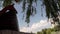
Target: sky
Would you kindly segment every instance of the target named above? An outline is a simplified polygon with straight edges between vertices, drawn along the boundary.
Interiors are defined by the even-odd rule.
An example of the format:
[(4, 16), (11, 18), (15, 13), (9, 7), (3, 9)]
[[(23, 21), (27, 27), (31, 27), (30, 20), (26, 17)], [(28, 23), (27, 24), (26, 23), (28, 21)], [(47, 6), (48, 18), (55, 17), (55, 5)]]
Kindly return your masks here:
[[(21, 19), (23, 18), (22, 7), (22, 3), (18, 4), (15, 4), (15, 7), (18, 12), (17, 16), (18, 20), (19, 27), (20, 31), (25, 32), (34, 32), (35, 33), (42, 30), (42, 29), (49, 28), (51, 27), (51, 23), (49, 22), (48, 21), (47, 16), (46, 18), (45, 7), (41, 10), (41, 6), (42, 2), (41, 1), (37, 1), (37, 8), (36, 6), (37, 10), (37, 15), (36, 13), (33, 17), (32, 15), (30, 19), (29, 27), (27, 27), (27, 22), (26, 24), (25, 19)], [(41, 15), (41, 11), (43, 11), (43, 18)], [(35, 4), (32, 5), (35, 6)]]
[[(30, 20), (29, 27), (27, 27), (27, 22), (26, 24), (25, 19), (23, 19), (22, 7), (22, 3), (19, 4), (17, 3), (16, 2), (14, 6), (18, 13), (17, 12), (17, 17), (18, 21), (19, 31), (26, 32), (34, 32), (35, 33), (42, 30), (42, 29), (49, 28), (51, 27), (51, 23), (49, 22), (48, 21), (47, 16), (46, 18), (45, 7), (41, 10), (42, 5), (41, 7), (42, 2), (41, 1), (37, 1), (37, 6), (36, 9), (37, 7), (37, 14), (35, 14), (35, 15), (30, 17)], [(41, 15), (41, 11), (43, 11), (43, 18)], [(32, 5), (35, 6), (36, 6), (35, 4)], [(0, 8), (1, 10), (1, 6)]]

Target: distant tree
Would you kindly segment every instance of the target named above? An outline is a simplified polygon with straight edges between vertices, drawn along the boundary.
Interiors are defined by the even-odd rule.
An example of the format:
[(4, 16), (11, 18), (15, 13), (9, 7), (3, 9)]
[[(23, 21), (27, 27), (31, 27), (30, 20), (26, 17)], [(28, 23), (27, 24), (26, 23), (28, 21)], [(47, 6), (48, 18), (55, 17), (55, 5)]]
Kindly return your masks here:
[(39, 34), (51, 34), (52, 32), (56, 32), (56, 29), (54, 28), (50, 28), (46, 29), (42, 29), (42, 31), (36, 33)]
[(43, 32), (37, 32), (37, 34), (43, 34)]

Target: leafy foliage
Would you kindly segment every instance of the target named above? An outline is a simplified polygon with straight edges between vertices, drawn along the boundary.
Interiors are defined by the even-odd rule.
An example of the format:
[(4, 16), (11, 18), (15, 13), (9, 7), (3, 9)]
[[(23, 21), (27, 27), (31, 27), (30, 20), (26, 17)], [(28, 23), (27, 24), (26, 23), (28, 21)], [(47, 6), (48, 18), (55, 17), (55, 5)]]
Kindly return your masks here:
[[(33, 15), (33, 12), (36, 12), (36, 8), (32, 6), (33, 2), (36, 2), (36, 0), (25, 0), (23, 1), (23, 13), (25, 10), (27, 8), (27, 11), (26, 11), (26, 20), (25, 20), (28, 23), (30, 22), (30, 16)], [(26, 4), (28, 4), (28, 7), (26, 7)], [(26, 8), (25, 7), (26, 7)]]
[(60, 0), (44, 0), (43, 3), (45, 4), (46, 10), (46, 16), (49, 18), (53, 18), (54, 23), (55, 23), (59, 24), (55, 27), (55, 31), (60, 31), (60, 21), (58, 17), (59, 15), (60, 17), (60, 12), (59, 14), (60, 10)]
[(3, 6), (5, 7), (11, 4), (12, 2), (12, 0), (4, 0)]
[(44, 3), (46, 7), (46, 16), (49, 18), (53, 18), (54, 22), (58, 22), (59, 20), (59, 18), (56, 18), (59, 16), (60, 8), (60, 3), (59, 5), (60, 1), (60, 0), (44, 0)]

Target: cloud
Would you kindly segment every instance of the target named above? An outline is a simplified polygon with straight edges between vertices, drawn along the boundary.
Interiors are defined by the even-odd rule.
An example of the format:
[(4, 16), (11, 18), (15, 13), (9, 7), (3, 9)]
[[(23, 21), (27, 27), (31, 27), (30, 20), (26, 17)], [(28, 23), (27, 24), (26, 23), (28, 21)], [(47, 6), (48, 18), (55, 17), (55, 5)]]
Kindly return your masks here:
[(25, 32), (32, 32), (30, 31), (35, 32), (43, 30), (42, 29), (51, 27), (51, 23), (46, 20), (40, 20), (40, 22), (34, 23), (33, 24), (31, 27), (24, 27), (20, 28), (20, 31)]

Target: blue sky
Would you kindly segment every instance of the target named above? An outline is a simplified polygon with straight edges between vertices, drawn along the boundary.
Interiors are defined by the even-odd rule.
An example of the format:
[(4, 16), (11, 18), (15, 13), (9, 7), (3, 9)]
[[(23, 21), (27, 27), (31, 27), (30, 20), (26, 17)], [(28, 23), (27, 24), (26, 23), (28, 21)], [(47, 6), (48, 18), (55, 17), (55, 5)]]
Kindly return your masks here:
[[(41, 16), (41, 2), (38, 1), (36, 9), (37, 8), (37, 14), (35, 14), (35, 16), (31, 16), (30, 20), (31, 20), (30, 23), (34, 23), (34, 22), (37, 22), (40, 21), (41, 19), (43, 20), (48, 18), (46, 18), (46, 16), (45, 16), (46, 14), (45, 14), (45, 8), (44, 7), (42, 11), (43, 11), (43, 17)], [(24, 22), (25, 20), (22, 19), (23, 18), (23, 13), (22, 13), (22, 4), (17, 4), (15, 5), (16, 10), (18, 11), (17, 17), (18, 16), (18, 22), (21, 23), (20, 26), (22, 26), (23, 24), (27, 24)], [(22, 24), (22, 23), (24, 23)], [(22, 25), (21, 24), (22, 24)]]
[[(25, 32), (31, 32), (31, 31), (35, 33), (35, 32), (40, 31), (45, 28), (47, 28), (51, 27), (51, 23), (47, 21), (47, 19), (45, 11), (45, 7), (42, 9), (43, 13), (43, 18), (41, 15), (41, 6), (42, 2), (41, 1), (37, 1), (37, 8), (36, 6), (37, 10), (37, 15), (36, 13), (33, 17), (32, 15), (30, 19), (29, 27), (27, 27), (27, 22), (26, 24), (25, 19), (21, 19), (23, 18), (22, 7), (22, 3), (19, 4), (17, 3), (16, 2), (14, 6), (18, 13), (17, 16), (19, 28), (20, 31)], [(34, 4), (33, 6), (35, 6)]]
[[(17, 16), (18, 20), (19, 26), (20, 31), (25, 32), (32, 32), (30, 31), (35, 32), (43, 30), (42, 29), (51, 27), (51, 23), (46, 21), (48, 20), (47, 19), (45, 11), (45, 7), (42, 9), (43, 13), (43, 18), (41, 15), (41, 6), (42, 2), (41, 1), (37, 1), (37, 8), (36, 6), (37, 10), (37, 15), (36, 13), (33, 17), (32, 15), (30, 19), (29, 27), (27, 27), (27, 22), (26, 24), (25, 19), (21, 19), (23, 18), (22, 7), (22, 3), (18, 4), (15, 4), (15, 7), (18, 12)], [(34, 4), (34, 6), (35, 6), (35, 5)]]

